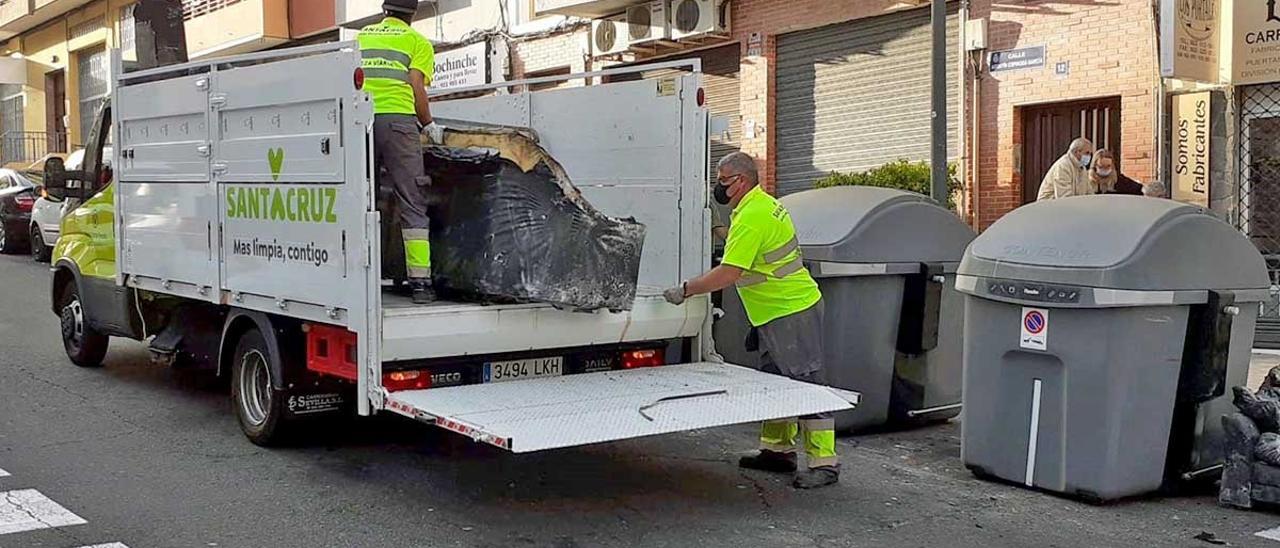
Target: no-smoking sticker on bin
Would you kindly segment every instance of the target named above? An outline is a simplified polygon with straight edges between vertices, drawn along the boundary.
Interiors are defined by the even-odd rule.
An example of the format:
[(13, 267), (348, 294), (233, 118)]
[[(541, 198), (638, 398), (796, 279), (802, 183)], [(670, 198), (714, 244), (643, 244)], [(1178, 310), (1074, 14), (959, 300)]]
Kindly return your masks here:
[(1047, 349), (1047, 338), (1049, 327), (1049, 311), (1045, 309), (1023, 307), (1022, 314), (1020, 339), (1020, 347), (1023, 348), (1043, 351)]

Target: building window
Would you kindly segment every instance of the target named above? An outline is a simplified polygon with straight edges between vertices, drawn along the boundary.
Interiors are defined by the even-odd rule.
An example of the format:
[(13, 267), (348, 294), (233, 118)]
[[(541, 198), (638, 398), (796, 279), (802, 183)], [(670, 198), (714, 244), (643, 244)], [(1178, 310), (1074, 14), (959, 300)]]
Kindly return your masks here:
[[(566, 66), (557, 68), (527, 73), (524, 79), (530, 79), (553, 76), (562, 76), (571, 74), (571, 68)], [(570, 85), (566, 81), (562, 80), (529, 84), (526, 87), (529, 92), (533, 92), (554, 89)]]
[(535, 10), (535, 4), (536, 0), (506, 0), (506, 8), (507, 24), (512, 27), (528, 23), (536, 19)]
[(92, 49), (83, 51), (78, 53), (77, 68), (80, 115), (79, 117), (80, 139), (82, 143), (87, 139), (99, 106), (107, 99), (110, 90), (110, 86), (107, 51), (102, 46)]
[(23, 86), (19, 84), (2, 84), (0, 88), (0, 159), (5, 163), (26, 159), (28, 146), (27, 140), (22, 137), (25, 128), (24, 117), (24, 105)]
[(121, 50), (123, 58), (127, 60), (136, 60), (136, 32), (134, 14), (137, 3), (120, 8), (120, 26), (119, 33), (120, 39), (119, 46)]

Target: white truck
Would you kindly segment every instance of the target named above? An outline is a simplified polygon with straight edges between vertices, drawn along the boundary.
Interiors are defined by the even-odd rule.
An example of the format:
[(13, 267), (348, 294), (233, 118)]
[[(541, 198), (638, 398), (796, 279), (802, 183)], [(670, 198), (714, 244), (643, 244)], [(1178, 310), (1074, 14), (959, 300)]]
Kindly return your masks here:
[[(706, 113), (696, 61), (692, 72), (650, 80), (435, 102), (433, 112), (440, 118), (531, 128), (592, 204), (608, 215), (635, 217), (647, 226), (636, 301), (629, 312), (572, 312), (538, 304), (490, 305), (444, 302), (420, 307), (386, 289), (380, 271), (380, 226), (371, 153), (372, 103), (362, 88), (359, 52), (352, 43), (337, 43), (197, 62), (127, 73), (114, 53), (114, 89), (89, 142), (84, 169), (69, 172), (55, 158), (46, 168), (50, 191), (81, 199), (84, 205), (66, 216), (53, 258), (52, 301), (68, 355), (79, 366), (99, 366), (110, 336), (146, 340), (159, 358), (205, 363), (231, 378), (233, 404), (243, 431), (254, 443), (269, 445), (291, 436), (299, 423), (346, 410), (365, 415), (390, 410), (516, 453), (853, 408), (859, 395), (718, 362), (711, 343), (711, 305), (705, 296), (672, 307), (659, 291), (705, 270), (710, 260)], [(113, 173), (104, 172), (103, 143), (109, 131), (115, 135)], [(598, 78), (609, 74), (680, 66), (675, 63), (558, 78)], [(83, 182), (115, 178), (101, 193)]]

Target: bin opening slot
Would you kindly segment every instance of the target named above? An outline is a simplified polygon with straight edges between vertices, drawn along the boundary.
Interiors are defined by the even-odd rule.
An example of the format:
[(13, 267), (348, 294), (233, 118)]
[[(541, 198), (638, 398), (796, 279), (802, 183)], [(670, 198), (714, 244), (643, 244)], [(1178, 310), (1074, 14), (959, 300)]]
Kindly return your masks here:
[(1235, 293), (1209, 290), (1206, 303), (1190, 306), (1186, 336), (1170, 433), (1165, 470), (1166, 482), (1178, 482), (1186, 472), (1205, 464), (1196, 462), (1197, 424), (1200, 405), (1225, 394), (1235, 295)]
[(945, 277), (945, 271), (943, 265), (935, 263), (921, 263), (919, 272), (905, 276), (903, 298), (898, 333), (897, 350), (907, 355), (919, 355), (936, 348), (938, 344), (938, 333), (941, 302)]

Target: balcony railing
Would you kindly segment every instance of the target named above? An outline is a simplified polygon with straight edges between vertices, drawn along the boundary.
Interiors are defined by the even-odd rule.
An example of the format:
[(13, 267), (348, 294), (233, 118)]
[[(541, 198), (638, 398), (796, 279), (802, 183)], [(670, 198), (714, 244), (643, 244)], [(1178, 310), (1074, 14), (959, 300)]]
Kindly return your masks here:
[(60, 153), (64, 154), (69, 152), (67, 133), (40, 132), (8, 131), (0, 134), (0, 166), (10, 166), (15, 165), (24, 166), (35, 162), (52, 153)]

